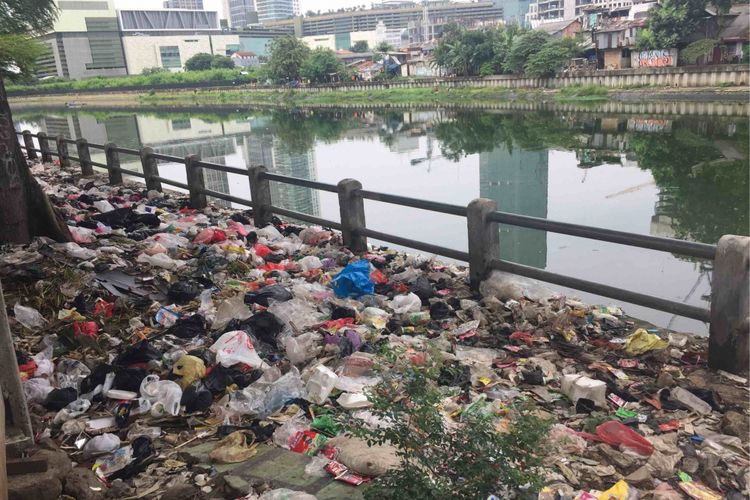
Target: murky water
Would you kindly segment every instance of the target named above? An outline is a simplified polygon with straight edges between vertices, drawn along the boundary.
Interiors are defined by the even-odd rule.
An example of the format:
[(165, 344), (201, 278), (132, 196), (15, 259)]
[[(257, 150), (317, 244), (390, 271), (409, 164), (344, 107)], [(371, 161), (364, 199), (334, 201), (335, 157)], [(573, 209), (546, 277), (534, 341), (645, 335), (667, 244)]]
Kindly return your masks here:
[[(558, 112), (400, 111), (244, 111), (232, 113), (91, 112), (46, 110), (15, 112), (17, 128), (85, 138), (94, 143), (112, 142), (127, 148), (153, 147), (157, 152), (180, 156), (197, 153), (206, 161), (238, 167), (261, 164), (278, 173), (333, 183), (348, 177), (360, 180), (366, 189), (464, 205), (478, 196), (496, 200), (500, 210), (550, 219), (652, 235), (714, 243), (725, 233), (748, 235), (748, 117), (721, 117)], [(528, 229), (505, 227), (501, 229), (502, 257), (523, 264), (696, 305), (707, 306), (712, 275), (711, 264), (664, 253)], [(462, 250), (467, 248), (465, 219), (387, 204), (367, 201), (367, 227)], [(274, 204), (339, 221), (338, 203), (334, 194), (272, 183)], [(626, 312), (659, 325), (703, 333), (707, 327), (700, 323), (624, 303)], [(246, 176), (206, 171), (206, 187), (248, 199), (250, 195)], [(162, 162), (159, 166), (161, 176), (185, 182), (184, 166)], [(139, 162), (122, 155), (122, 168), (141, 171)], [(578, 292), (580, 298), (601, 304), (614, 301)], [(103, 154), (94, 155), (94, 161), (103, 161)]]

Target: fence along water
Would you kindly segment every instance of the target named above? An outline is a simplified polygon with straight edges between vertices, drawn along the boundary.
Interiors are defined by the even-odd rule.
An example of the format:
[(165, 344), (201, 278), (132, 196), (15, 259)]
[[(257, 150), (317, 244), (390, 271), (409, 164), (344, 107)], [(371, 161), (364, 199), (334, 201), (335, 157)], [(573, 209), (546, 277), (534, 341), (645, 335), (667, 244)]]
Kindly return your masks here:
[[(481, 198), (473, 200), (467, 207), (365, 190), (359, 181), (345, 178), (336, 185), (271, 173), (261, 166), (243, 169), (201, 161), (197, 154), (180, 157), (155, 153), (148, 147), (138, 150), (119, 147), (112, 143), (101, 145), (90, 143), (84, 139), (74, 140), (60, 136), (55, 137), (56, 151), (51, 150), (48, 136), (44, 133), (32, 134), (29, 130), (16, 133), (22, 136), (27, 157), (48, 162), (58, 156), (61, 166), (69, 166), (73, 160), (79, 162), (83, 175), (92, 175), (94, 166), (106, 169), (110, 184), (122, 184), (123, 174), (144, 179), (147, 188), (161, 191), (163, 184), (187, 190), (193, 208), (201, 209), (207, 207), (207, 195), (252, 208), (255, 226), (269, 225), (274, 214), (340, 230), (345, 245), (355, 252), (364, 252), (370, 238), (466, 262), (469, 266), (471, 286), (475, 291), (494, 269), (594, 294), (709, 323), (709, 366), (738, 373), (746, 370), (750, 359), (748, 340), (750, 333), (750, 238), (726, 234), (715, 245), (625, 232), (561, 222), (497, 211), (496, 201)], [(715, 262), (710, 309), (703, 308), (543, 270), (500, 259), (500, 223), (671, 253)], [(365, 199), (458, 216), (466, 217), (469, 248), (466, 252), (373, 230), (366, 226)], [(338, 222), (275, 206), (271, 195), (270, 182), (280, 182), (338, 194), (340, 218)], [(205, 188), (203, 169), (215, 170), (247, 176), (252, 199), (240, 198)], [(187, 184), (158, 176), (158, 160), (182, 164), (186, 166)], [(140, 157), (143, 172), (122, 169), (119, 154)], [(105, 151), (106, 164), (91, 161), (89, 147)], [(76, 144), (78, 157), (69, 156), (68, 144)], [(34, 137), (40, 146), (35, 148)]]

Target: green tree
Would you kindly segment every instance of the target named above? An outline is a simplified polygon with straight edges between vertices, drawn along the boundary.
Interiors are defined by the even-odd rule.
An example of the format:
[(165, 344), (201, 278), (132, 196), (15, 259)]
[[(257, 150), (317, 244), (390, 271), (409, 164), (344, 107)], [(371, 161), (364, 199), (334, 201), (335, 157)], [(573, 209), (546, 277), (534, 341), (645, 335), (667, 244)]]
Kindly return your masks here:
[[(27, 243), (35, 236), (47, 236), (58, 241), (70, 241), (72, 238), (65, 222), (53, 206), (44, 192), (31, 174), (19, 144), (4, 84), (3, 75), (11, 68), (5, 67), (0, 77), (0, 158), (4, 158), (0, 163), (0, 243)], [(53, 0), (0, 0), (0, 37), (25, 35), (29, 36), (38, 35), (50, 31), (57, 15), (57, 11)], [(10, 50), (18, 50), (18, 44), (7, 44), (4, 51), (0, 56), (1, 61), (18, 61), (20, 56)]]
[(663, 0), (650, 10), (646, 25), (639, 35), (637, 42), (638, 49), (666, 49), (681, 46), (686, 38), (696, 33), (700, 25), (707, 16), (706, 9), (709, 5), (713, 5), (719, 12), (726, 12), (731, 5), (731, 0)]
[(17, 82), (27, 81), (33, 76), (37, 60), (43, 55), (48, 53), (49, 49), (45, 45), (26, 35), (20, 34), (8, 34), (0, 36), (0, 77), (6, 81)]
[(365, 40), (361, 40), (356, 42), (352, 45), (350, 50), (353, 52), (360, 53), (368, 52), (369, 50), (369, 45), (367, 41)]
[(530, 56), (540, 51), (542, 47), (546, 44), (550, 37), (548, 34), (542, 31), (533, 30), (525, 32), (514, 38), (510, 50), (504, 63), (503, 69), (510, 73), (522, 73)]
[(299, 80), (301, 76), (301, 70), (311, 51), (309, 47), (301, 40), (291, 35), (275, 38), (269, 44), (269, 50), (270, 54), (267, 66), (269, 77), (278, 83), (293, 80)]
[(710, 55), (715, 47), (719, 45), (719, 40), (713, 39), (701, 39), (703, 40), (698, 40), (690, 44), (682, 50), (680, 52), (679, 58), (682, 63), (688, 65), (692, 65), (696, 64), (699, 58)]
[(545, 43), (539, 51), (530, 55), (524, 67), (525, 74), (532, 77), (538, 78), (555, 76), (557, 72), (569, 64), (570, 60), (578, 54), (579, 50), (578, 43), (575, 39), (569, 38), (552, 39)]
[(185, 63), (185, 70), (190, 71), (201, 71), (210, 69), (212, 64), (213, 56), (208, 53), (198, 53), (188, 59)]
[(377, 52), (382, 53), (392, 52), (395, 48), (387, 42), (386, 41), (382, 41), (376, 45), (374, 50)]
[(341, 61), (331, 49), (317, 48), (311, 52), (303, 64), (300, 73), (302, 77), (316, 83), (321, 83), (330, 82), (333, 75), (342, 75), (344, 67)]
[(470, 30), (453, 24), (447, 28), (440, 40), (433, 53), (433, 60), (435, 65), (444, 69), (450, 73), (461, 76), (473, 76), (481, 74), (489, 74), (493, 72), (492, 62), (495, 55), (494, 49), (499, 32), (495, 29), (481, 30)]
[(229, 57), (217, 54), (212, 56), (211, 62), (209, 67), (213, 69), (228, 68), (235, 68), (234, 61)]

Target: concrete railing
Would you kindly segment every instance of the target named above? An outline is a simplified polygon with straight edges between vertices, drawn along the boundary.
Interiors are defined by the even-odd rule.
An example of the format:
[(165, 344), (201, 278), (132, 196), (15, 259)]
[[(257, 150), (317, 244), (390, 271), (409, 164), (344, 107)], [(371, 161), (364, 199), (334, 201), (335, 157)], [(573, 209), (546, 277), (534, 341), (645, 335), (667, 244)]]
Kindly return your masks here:
[[(180, 157), (156, 153), (148, 147), (138, 150), (119, 147), (112, 143), (102, 145), (89, 143), (84, 139), (72, 140), (59, 135), (55, 139), (55, 152), (50, 148), (48, 136), (42, 132), (35, 134), (25, 131), (16, 133), (22, 136), (27, 157), (34, 159), (40, 152), (42, 161), (49, 162), (56, 156), (62, 166), (70, 166), (71, 161), (78, 161), (83, 175), (93, 175), (95, 166), (107, 170), (110, 185), (123, 183), (123, 174), (144, 179), (147, 189), (161, 191), (164, 184), (187, 190), (191, 206), (197, 209), (206, 208), (208, 196), (253, 208), (254, 223), (260, 227), (269, 224), (274, 214), (340, 230), (345, 245), (354, 252), (365, 252), (370, 238), (468, 262), (471, 288), (475, 290), (495, 269), (709, 323), (709, 366), (734, 372), (745, 372), (750, 362), (748, 340), (750, 333), (750, 237), (725, 235), (715, 245), (651, 236), (561, 222), (498, 211), (495, 201), (481, 198), (473, 200), (467, 207), (365, 190), (359, 181), (345, 178), (336, 185), (270, 173), (263, 166), (245, 169), (201, 161), (197, 154)], [(715, 262), (710, 309), (703, 308), (522, 265), (501, 259), (499, 223), (676, 254)], [(468, 252), (453, 249), (373, 230), (366, 226), (365, 199), (467, 218)], [(277, 182), (330, 192), (338, 194), (340, 223), (274, 205), (269, 182)], [(204, 169), (248, 176), (251, 200), (237, 197), (205, 188)], [(187, 184), (160, 177), (158, 160), (186, 165)], [(123, 169), (120, 163), (120, 154), (139, 157), (143, 172)], [(103, 150), (107, 163), (91, 161), (90, 148)], [(68, 149), (70, 143), (76, 146), (78, 157), (70, 156)]]

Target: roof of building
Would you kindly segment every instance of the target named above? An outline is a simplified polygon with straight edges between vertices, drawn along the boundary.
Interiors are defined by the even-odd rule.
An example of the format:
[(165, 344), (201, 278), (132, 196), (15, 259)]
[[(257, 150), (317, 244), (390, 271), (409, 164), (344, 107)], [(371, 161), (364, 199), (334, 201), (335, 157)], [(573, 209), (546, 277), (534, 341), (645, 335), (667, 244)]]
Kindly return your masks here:
[(731, 17), (731, 20), (720, 33), (720, 38), (723, 40), (750, 40), (750, 4), (742, 4), (738, 5), (733, 5), (726, 17)]
[(643, 27), (646, 23), (646, 19), (629, 20), (626, 18), (617, 18), (604, 22), (597, 27), (596, 32), (600, 33), (605, 32), (616, 32), (635, 27)]
[(560, 32), (572, 24), (579, 22), (576, 18), (572, 20), (567, 20), (545, 23), (540, 24), (535, 30), (543, 31), (549, 34), (555, 34)]

